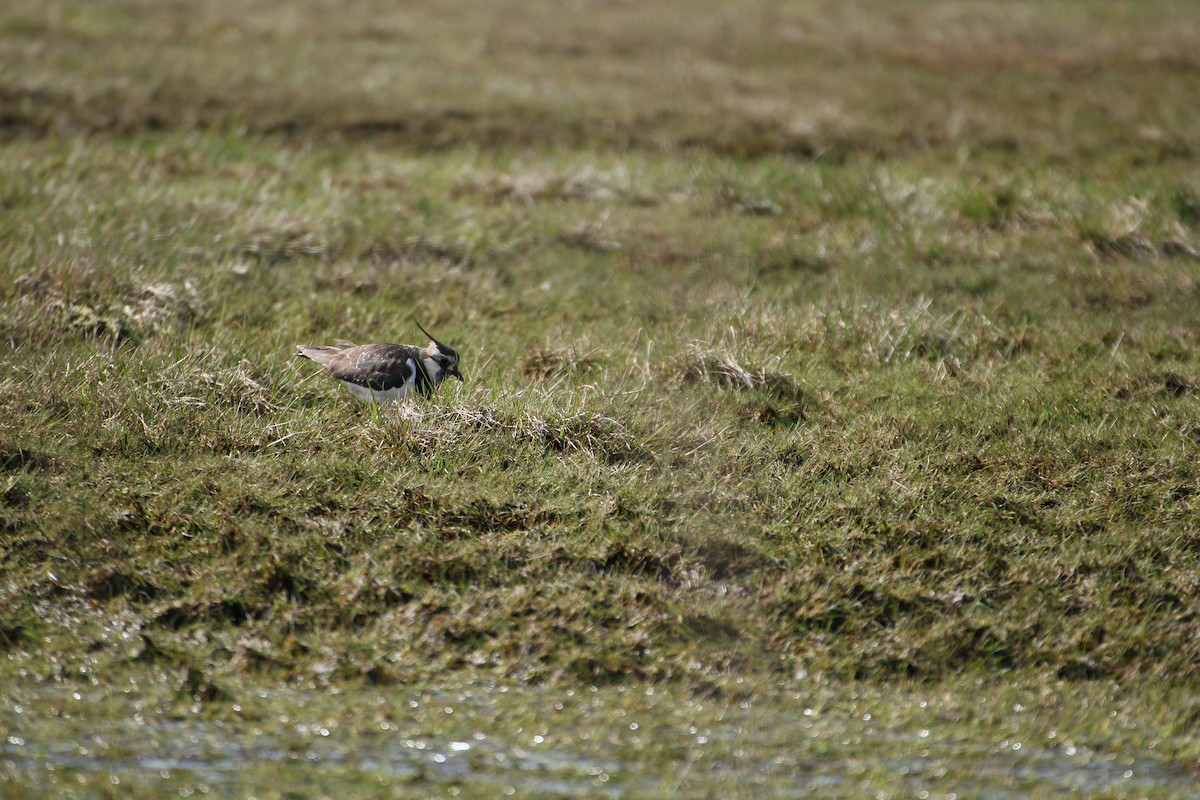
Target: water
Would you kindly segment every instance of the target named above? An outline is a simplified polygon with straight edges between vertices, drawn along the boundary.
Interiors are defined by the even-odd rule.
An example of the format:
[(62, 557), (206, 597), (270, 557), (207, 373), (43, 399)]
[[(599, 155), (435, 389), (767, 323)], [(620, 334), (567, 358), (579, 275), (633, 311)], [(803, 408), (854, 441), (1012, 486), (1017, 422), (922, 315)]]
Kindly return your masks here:
[(1194, 775), (1148, 751), (1094, 747), (1062, 736), (988, 738), (939, 718), (937, 709), (910, 703), (884, 721), (853, 704), (817, 709), (803, 705), (809, 698), (783, 694), (757, 702), (708, 701), (652, 690), (605, 689), (558, 692), (528, 688), (472, 687), (466, 690), (407, 696), (379, 693), (353, 698), (317, 691), (264, 691), (250, 702), (217, 708), (142, 699), (137, 692), (37, 690), (7, 697), (0, 735), (0, 782), (22, 789), (22, 797), (161, 796), (391, 796), (401, 788), (434, 796), (633, 797), (775, 797), (856, 796), (938, 798), (1023, 798), (1031, 795), (1200, 798)]

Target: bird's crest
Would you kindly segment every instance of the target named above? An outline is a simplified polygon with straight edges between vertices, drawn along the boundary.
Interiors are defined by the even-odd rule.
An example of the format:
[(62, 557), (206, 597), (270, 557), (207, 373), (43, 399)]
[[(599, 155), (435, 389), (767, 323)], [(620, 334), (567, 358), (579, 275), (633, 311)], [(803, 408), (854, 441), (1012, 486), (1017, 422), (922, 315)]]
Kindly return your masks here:
[(421, 331), (437, 346), (438, 350), (457, 359), (457, 352), (453, 349), (438, 340), (425, 330), (421, 323), (413, 316), (412, 320)]

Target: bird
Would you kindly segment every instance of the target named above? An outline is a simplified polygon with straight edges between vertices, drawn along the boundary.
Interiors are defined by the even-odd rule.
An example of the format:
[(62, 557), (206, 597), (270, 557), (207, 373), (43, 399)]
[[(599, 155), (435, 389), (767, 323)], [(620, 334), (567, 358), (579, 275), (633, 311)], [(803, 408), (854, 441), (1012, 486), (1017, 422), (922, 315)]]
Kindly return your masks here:
[(426, 347), (406, 344), (377, 344), (359, 345), (337, 338), (334, 346), (298, 345), (296, 355), (321, 364), (357, 399), (365, 403), (383, 404), (418, 396), (425, 398), (430, 397), (447, 376), (453, 376), (461, 382), (465, 380), (459, 370), (459, 355), (455, 350), (432, 337), (417, 320), (412, 320), (431, 341)]

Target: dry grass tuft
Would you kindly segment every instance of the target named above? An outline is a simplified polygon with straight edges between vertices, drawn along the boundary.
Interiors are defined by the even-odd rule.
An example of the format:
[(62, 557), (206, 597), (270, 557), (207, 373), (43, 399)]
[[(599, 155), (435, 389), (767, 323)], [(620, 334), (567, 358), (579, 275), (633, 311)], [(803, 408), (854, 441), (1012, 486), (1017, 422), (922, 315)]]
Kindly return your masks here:
[(274, 401), (270, 389), (254, 378), (251, 373), (250, 365), (244, 363), (231, 372), (205, 372), (200, 375), (200, 379), (208, 394), (208, 402), (235, 408), (240, 412), (261, 415), (279, 410), (279, 404)]
[(518, 444), (534, 444), (554, 452), (586, 452), (611, 461), (629, 460), (642, 456), (642, 449), (634, 435), (619, 421), (609, 416), (587, 412), (565, 413), (538, 413), (528, 410), (503, 409), (493, 405), (487, 405), (420, 408), (408, 405), (399, 405), (395, 407), (396, 430), (404, 442), (432, 453), (473, 439), (501, 437)]
[(621, 249), (621, 243), (605, 233), (603, 225), (596, 223), (586, 223), (572, 230), (562, 233), (559, 237), (559, 241), (566, 246), (592, 252), (603, 253), (608, 253)]
[(1098, 255), (1104, 258), (1119, 258), (1134, 261), (1141, 261), (1160, 257), (1167, 259), (1185, 258), (1192, 259), (1200, 258), (1200, 251), (1186, 240), (1179, 238), (1164, 239), (1157, 241), (1143, 236), (1131, 235), (1109, 235), (1094, 233), (1085, 235), (1085, 239)]
[(307, 256), (320, 256), (329, 252), (330, 247), (305, 225), (291, 224), (276, 230), (264, 230), (251, 233), (242, 248), (242, 255), (251, 256), (268, 263), (284, 262)]
[(49, 304), (67, 329), (90, 337), (111, 339), (118, 342), (137, 339), (146, 334), (178, 332), (186, 329), (204, 318), (207, 312), (206, 306), (195, 286), (189, 280), (180, 285), (164, 283), (146, 285), (132, 297), (112, 302), (105, 306), (83, 303), (71, 303), (58, 298)]
[(680, 383), (714, 383), (720, 386), (751, 390), (756, 385), (755, 376), (728, 354), (717, 350), (705, 350), (696, 345), (693, 350), (674, 359), (672, 363), (673, 377)]
[(520, 372), (528, 377), (544, 380), (586, 372), (598, 367), (601, 360), (595, 351), (582, 353), (573, 346), (563, 347), (532, 347), (519, 363)]
[(147, 285), (132, 302), (122, 306), (121, 312), (124, 318), (137, 329), (169, 330), (184, 327), (202, 318), (206, 312), (205, 304), (191, 281), (185, 281), (181, 286), (165, 283)]
[(547, 170), (530, 170), (514, 174), (488, 173), (474, 173), (456, 183), (451, 190), (454, 196), (468, 194), (481, 196), (490, 202), (513, 201), (526, 204), (570, 200), (604, 202), (622, 199), (629, 194), (629, 178), (616, 173), (600, 171), (592, 167), (585, 167), (575, 171), (564, 173)]
[(672, 359), (669, 365), (669, 376), (676, 384), (712, 384), (725, 388), (744, 390), (757, 390), (776, 398), (798, 400), (805, 398), (805, 392), (794, 377), (784, 372), (763, 367), (745, 367), (727, 352), (708, 348), (696, 343), (690, 350)]

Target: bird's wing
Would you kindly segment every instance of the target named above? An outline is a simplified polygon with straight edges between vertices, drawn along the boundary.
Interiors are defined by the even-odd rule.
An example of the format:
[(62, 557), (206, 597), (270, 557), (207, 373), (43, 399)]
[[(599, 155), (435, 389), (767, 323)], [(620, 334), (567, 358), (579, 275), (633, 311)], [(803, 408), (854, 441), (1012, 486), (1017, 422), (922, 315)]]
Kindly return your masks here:
[[(330, 359), (327, 366), (334, 378), (378, 390), (385, 390), (404, 385), (414, 378), (414, 372), (418, 371), (421, 358), (420, 349), (411, 345), (389, 344), (374, 344), (354, 347), (343, 350)], [(418, 383), (421, 376), (417, 375)]]

